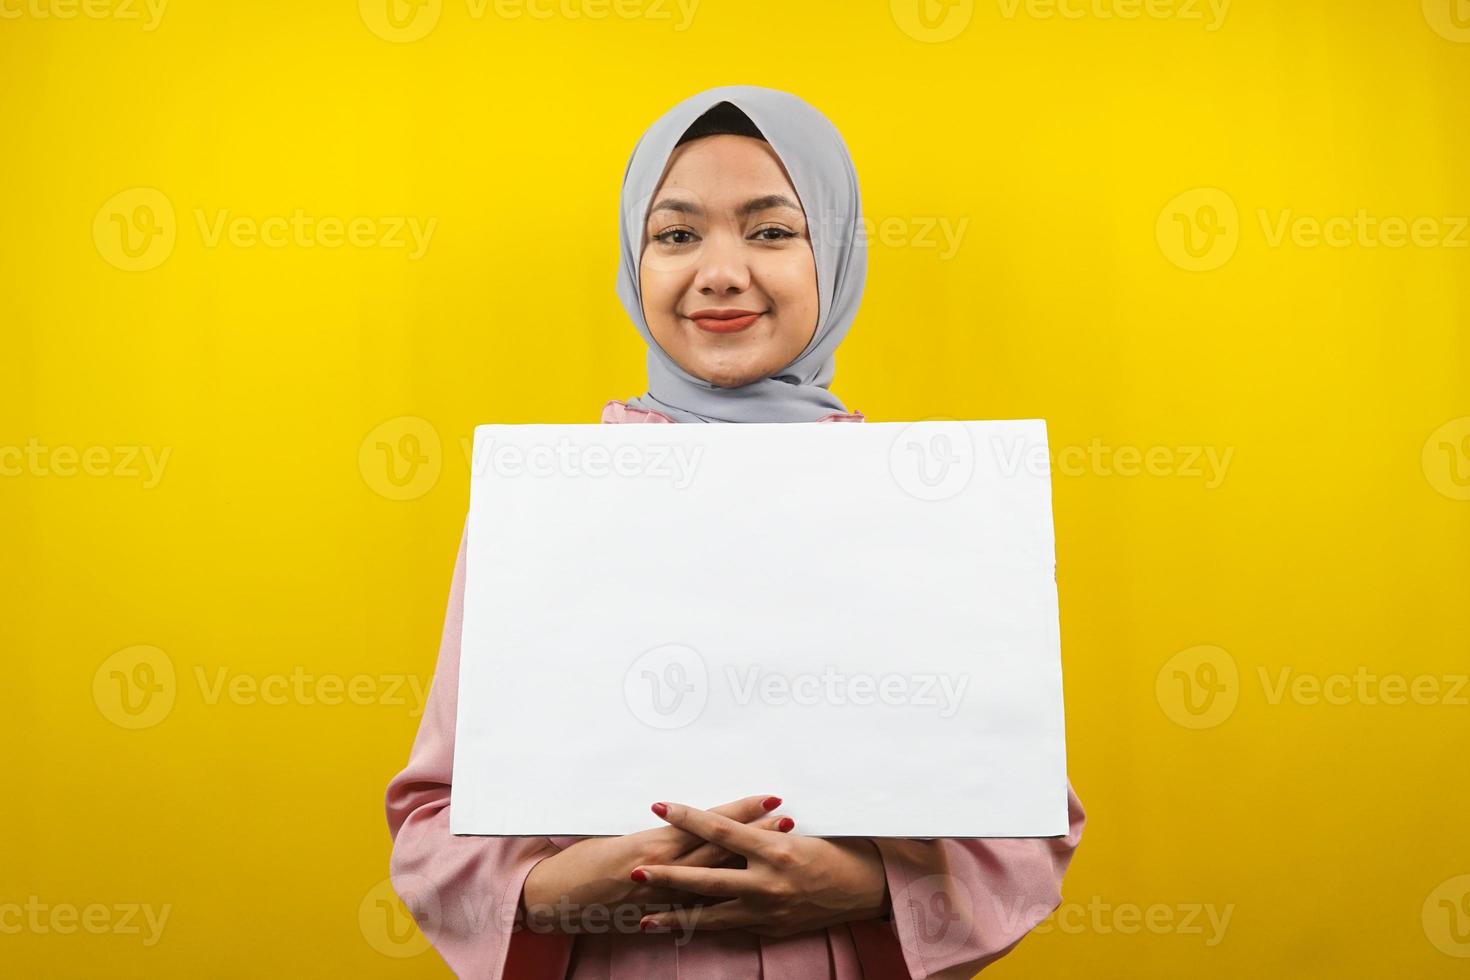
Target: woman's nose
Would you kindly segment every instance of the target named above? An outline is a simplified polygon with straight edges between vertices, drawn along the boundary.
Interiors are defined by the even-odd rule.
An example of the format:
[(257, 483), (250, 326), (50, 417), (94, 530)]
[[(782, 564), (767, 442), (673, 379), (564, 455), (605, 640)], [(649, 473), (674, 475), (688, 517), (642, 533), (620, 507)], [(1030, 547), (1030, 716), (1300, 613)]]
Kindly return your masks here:
[(738, 236), (715, 235), (708, 239), (699, 259), (694, 286), (702, 293), (711, 294), (736, 293), (745, 291), (750, 286), (750, 272)]

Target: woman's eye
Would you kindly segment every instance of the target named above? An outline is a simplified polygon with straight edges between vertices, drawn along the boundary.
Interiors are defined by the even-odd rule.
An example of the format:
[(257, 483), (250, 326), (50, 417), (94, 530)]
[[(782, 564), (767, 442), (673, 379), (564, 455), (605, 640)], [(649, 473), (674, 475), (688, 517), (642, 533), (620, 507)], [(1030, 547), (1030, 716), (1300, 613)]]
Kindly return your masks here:
[[(678, 245), (687, 244), (693, 240), (694, 236), (692, 232), (686, 229), (671, 229), (652, 236), (655, 240), (665, 244), (673, 244)], [(673, 236), (687, 236), (686, 238), (676, 239)]]
[(763, 241), (778, 241), (797, 237), (796, 233), (790, 231), (779, 227), (769, 227), (760, 229), (753, 233)]

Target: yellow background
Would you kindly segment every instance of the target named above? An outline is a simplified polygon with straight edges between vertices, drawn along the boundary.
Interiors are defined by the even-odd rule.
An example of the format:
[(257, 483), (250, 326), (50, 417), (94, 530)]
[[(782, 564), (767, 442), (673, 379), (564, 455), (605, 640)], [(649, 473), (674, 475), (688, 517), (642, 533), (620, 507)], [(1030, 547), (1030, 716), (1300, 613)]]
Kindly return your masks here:
[[(871, 419), (1046, 417), (1052, 438), (1071, 775), (1090, 817), (1059, 914), (986, 975), (1005, 977), (1464, 976), (1470, 951), (1467, 743), (1466, 619), (1470, 564), (1470, 230), (1470, 8), (1463, 0), (1233, 3), (1074, 0), (1062, 10), (1037, 3), (886, 4), (702, 0), (686, 25), (671, 2), (576, 18), (581, 6), (399, 5), (395, 29), (379, 2), (171, 2), (156, 21), (135, 1), (0, 0), (2, 365), (0, 498), (7, 802), (0, 809), (0, 902), (106, 907), (111, 929), (0, 931), (0, 974), (70, 977), (447, 976), (420, 940), (398, 944), (378, 902), (390, 852), (381, 800), (418, 727), (410, 687), (431, 675), (469, 481), (461, 442), (483, 421), (595, 421), (604, 401), (642, 392), (644, 351), (613, 294), (618, 188), (629, 150), (645, 126), (676, 101), (711, 84), (757, 83), (795, 91), (829, 115), (850, 143), (875, 236), (863, 312), (840, 354), (836, 392)], [(257, 223), (298, 211), (309, 217), (435, 220), (427, 250), (289, 240), (279, 248), (205, 235), (222, 212)], [(1342, 704), (1274, 690), (1286, 678), (1370, 674), (1438, 678), (1438, 701), (1392, 705), (1355, 687)], [(1422, 218), (1420, 243), (1388, 246), (1370, 230), (1314, 245), (1309, 222)], [(171, 909), (157, 943), (123, 930), (119, 905)], [(420, 435), (417, 483), (394, 484), (377, 444), (410, 448)], [(147, 681), (152, 668), (156, 719), (129, 715), (117, 678)], [(251, 692), (299, 674), (315, 679), (269, 704)], [(158, 232), (126, 255), (116, 221)], [(1117, 466), (1119, 449), (1154, 455), (1150, 473)], [(361, 674), (360, 703), (320, 703)], [(167, 453), (159, 479), (148, 481), (144, 452)]]

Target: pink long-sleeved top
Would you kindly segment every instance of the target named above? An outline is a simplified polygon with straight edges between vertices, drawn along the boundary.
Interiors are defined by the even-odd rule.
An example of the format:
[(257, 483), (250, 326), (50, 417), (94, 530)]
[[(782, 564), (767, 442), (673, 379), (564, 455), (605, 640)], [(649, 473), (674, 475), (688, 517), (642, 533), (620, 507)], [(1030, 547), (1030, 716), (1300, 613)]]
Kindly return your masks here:
[[(873, 839), (882, 858), (892, 906), (891, 918), (851, 922), (775, 940), (740, 931), (645, 933), (615, 928), (572, 935), (527, 929), (520, 912), (523, 883), (534, 865), (583, 837), (455, 837), (449, 830), (467, 539), (461, 536), (435, 676), (408, 763), (386, 787), (386, 813), (393, 844), (389, 870), (395, 886), (413, 908), (421, 930), (458, 977), (521, 980), (887, 980), (967, 979), (1010, 950), (1060, 903), (1062, 879), (1081, 838), (1086, 814), (1068, 782), (1069, 834), (1061, 838)], [(603, 423), (671, 423), (672, 418), (611, 400), (603, 410)], [(862, 414), (829, 414), (822, 422), (862, 422)]]

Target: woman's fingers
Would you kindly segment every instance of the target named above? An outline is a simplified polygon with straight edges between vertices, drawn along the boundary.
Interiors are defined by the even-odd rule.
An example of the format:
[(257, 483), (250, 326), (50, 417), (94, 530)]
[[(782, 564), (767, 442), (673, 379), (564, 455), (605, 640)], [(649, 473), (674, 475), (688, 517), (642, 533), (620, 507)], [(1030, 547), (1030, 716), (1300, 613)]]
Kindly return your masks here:
[[(719, 845), (702, 841), (697, 847), (671, 863), (688, 867), (716, 867), (735, 856), (730, 851)], [(794, 828), (796, 821), (785, 815), (768, 814), (748, 825), (756, 829), (786, 833)]]
[(623, 901), (641, 906), (660, 905), (666, 906), (691, 904), (699, 900), (699, 896), (686, 892), (662, 886), (648, 885), (641, 885), (628, 892)]
[(756, 829), (719, 814), (676, 803), (653, 803), (652, 811), (672, 825), (731, 851), (748, 857), (764, 855), (771, 841), (778, 838), (772, 831)]
[[(653, 842), (654, 849), (651, 853), (658, 855), (657, 861), (675, 860), (704, 844), (704, 840), (696, 835), (670, 825), (666, 825), (639, 832), (636, 836), (640, 841)], [(765, 793), (729, 802), (713, 809), (723, 815), (744, 822), (748, 822), (776, 808), (782, 801), (778, 798)]]
[(690, 929), (711, 930), (746, 928), (762, 924), (760, 918), (742, 901), (737, 899), (713, 905), (672, 910), (644, 916), (640, 921), (640, 929), (645, 932), (667, 932), (677, 928), (687, 933)]
[(632, 879), (656, 887), (687, 891), (703, 896), (737, 898), (763, 894), (760, 888), (752, 879), (751, 873), (744, 869), (689, 867), (669, 865), (641, 865), (632, 872)]
[[(781, 805), (782, 799), (768, 794), (761, 794), (740, 799), (714, 808), (710, 811), (743, 823), (749, 824), (762, 818)], [(707, 842), (702, 838), (670, 826), (670, 831), (681, 835), (681, 848), (674, 859), (679, 863), (690, 863), (686, 859), (690, 852), (697, 850), (703, 850)], [(718, 863), (703, 859), (700, 863)]]
[(764, 816), (779, 807), (783, 801), (778, 797), (764, 794), (744, 798), (718, 807), (711, 808), (710, 812), (747, 824)]

